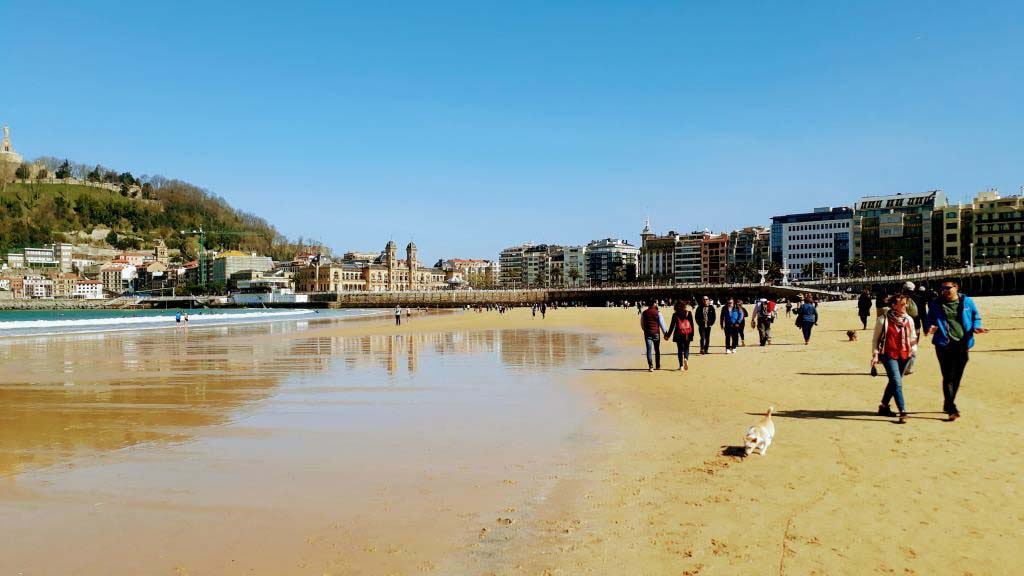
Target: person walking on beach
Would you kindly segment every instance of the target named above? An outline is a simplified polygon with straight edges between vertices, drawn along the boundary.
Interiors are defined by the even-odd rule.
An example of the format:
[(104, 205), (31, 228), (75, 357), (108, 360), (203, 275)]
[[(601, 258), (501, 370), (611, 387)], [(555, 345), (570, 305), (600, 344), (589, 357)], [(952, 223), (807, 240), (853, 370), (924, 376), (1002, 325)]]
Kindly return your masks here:
[(546, 303), (541, 303), (540, 308), (542, 319), (546, 318), (546, 315), (547, 307)]
[(907, 312), (908, 296), (900, 294), (893, 297), (886, 315), (876, 324), (872, 341), (873, 351), (871, 363), (872, 367), (881, 363), (886, 371), (888, 379), (877, 413), (882, 416), (895, 416), (888, 404), (894, 397), (899, 413), (898, 423), (902, 424), (906, 422), (907, 414), (902, 385), (902, 380), (918, 342), (918, 336), (911, 318)]
[(182, 316), (181, 311), (177, 312), (175, 317), (176, 323), (179, 327), (180, 327), (182, 320)]
[(671, 336), (677, 347), (677, 355), (679, 362), (679, 370), (683, 371), (688, 370), (688, 361), (690, 345), (693, 339), (694, 327), (694, 321), (693, 316), (687, 304), (684, 301), (680, 300), (674, 304), (674, 311), (670, 321), (668, 330), (664, 336), (667, 341)]
[(818, 315), (817, 310), (813, 303), (813, 297), (809, 294), (804, 295), (804, 303), (800, 305), (796, 312), (796, 325), (801, 328), (804, 337), (805, 345), (809, 344), (812, 330), (818, 323)]
[(772, 302), (762, 297), (755, 305), (754, 310), (754, 315), (750, 325), (757, 328), (759, 337), (759, 342), (761, 347), (771, 344), (771, 328), (772, 324), (776, 318), (776, 314)]
[(974, 346), (974, 335), (988, 333), (987, 329), (983, 328), (980, 314), (973, 300), (968, 296), (959, 294), (959, 282), (953, 279), (944, 281), (941, 286), (941, 295), (929, 304), (927, 317), (925, 322), (935, 348), (941, 371), (944, 402), (943, 411), (948, 415), (948, 421), (956, 421), (961, 415), (955, 401), (969, 356), (969, 350)]
[(395, 325), (400, 326), (401, 324), (402, 310), (400, 305), (396, 305), (394, 311)]
[(787, 305), (785, 306), (786, 312), (786, 316), (788, 319), (791, 315), (792, 309), (792, 303), (787, 299), (785, 303)]
[(738, 309), (742, 314), (742, 320), (739, 325), (738, 329), (739, 343), (740, 346), (745, 346), (745, 328), (746, 322), (749, 317), (749, 313), (745, 307), (742, 299), (736, 299), (735, 304)]
[(869, 287), (865, 287), (858, 299), (857, 305), (858, 307), (858, 315), (862, 323), (863, 327), (862, 329), (866, 330), (868, 317), (870, 316), (870, 312), (872, 305), (872, 300)]
[(744, 320), (744, 316), (741, 310), (735, 305), (735, 301), (731, 298), (729, 298), (724, 308), (721, 310), (720, 319), (721, 326), (725, 334), (726, 344), (726, 354), (734, 354), (738, 343), (740, 327)]
[(649, 371), (660, 370), (660, 343), (662, 336), (666, 330), (664, 318), (658, 308), (656, 301), (650, 299), (647, 309), (641, 313), (641, 326), (644, 333), (646, 354)]
[(709, 297), (704, 295), (701, 303), (696, 310), (696, 319), (700, 340), (700, 355), (708, 354), (708, 350), (710, 345), (710, 335), (712, 327), (715, 325), (716, 317), (716, 310)]
[(535, 304), (531, 306), (531, 316), (535, 318), (537, 310), (537, 305)]

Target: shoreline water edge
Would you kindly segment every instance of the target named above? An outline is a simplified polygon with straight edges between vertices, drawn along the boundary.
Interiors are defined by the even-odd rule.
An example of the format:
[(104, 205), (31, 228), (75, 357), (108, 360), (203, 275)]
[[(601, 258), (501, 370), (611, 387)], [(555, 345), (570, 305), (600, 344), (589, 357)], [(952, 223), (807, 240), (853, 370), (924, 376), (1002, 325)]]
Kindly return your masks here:
[[(1024, 521), (1012, 506), (1020, 451), (1001, 432), (1015, 427), (1024, 403), (1012, 378), (1024, 349), (1024, 296), (976, 298), (989, 333), (978, 338), (958, 401), (963, 418), (944, 422), (939, 368), (930, 344), (922, 343), (914, 373), (903, 380), (910, 420), (900, 427), (874, 411), (886, 380), (869, 376), (870, 332), (862, 332), (855, 302), (823, 302), (811, 342), (781, 313), (770, 345), (742, 344), (726, 355), (722, 331), (713, 330), (708, 354), (690, 356), (688, 371), (677, 371), (675, 354), (664, 354), (661, 370), (647, 370), (640, 318), (635, 308), (556, 308), (534, 316), (529, 308), (416, 315), (397, 325), (380, 309), (356, 322), (316, 312), (205, 329), (123, 330), (97, 338), (84, 334), (0, 339), (0, 477), (0, 516), (17, 528), (0, 546), (0, 573), (356, 574), (685, 574), (1002, 573), (1017, 561), (1017, 538)], [(768, 455), (742, 458), (743, 431), (773, 405), (776, 436)], [(46, 553), (54, 540), (66, 543), (60, 556)], [(890, 511), (876, 504), (901, 502)]]

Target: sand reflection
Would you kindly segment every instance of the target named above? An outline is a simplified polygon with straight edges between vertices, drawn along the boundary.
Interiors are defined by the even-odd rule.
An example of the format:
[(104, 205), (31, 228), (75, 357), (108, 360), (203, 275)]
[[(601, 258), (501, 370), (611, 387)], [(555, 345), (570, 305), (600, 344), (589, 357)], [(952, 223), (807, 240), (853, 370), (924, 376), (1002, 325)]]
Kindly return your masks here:
[[(144, 442), (181, 442), (190, 439), (199, 427), (224, 425), (256, 403), (275, 393), (282, 380), (294, 375), (323, 373), (339, 362), (348, 373), (360, 373), (362, 382), (373, 385), (372, 370), (381, 370), (390, 377), (418, 373), (423, 353), (440, 356), (493, 355), (509, 368), (527, 371), (584, 362), (599, 350), (594, 336), (539, 330), (476, 330), (382, 335), (295, 337), (296, 325), (252, 325), (200, 330), (122, 332), (53, 337), (0, 339), (0, 475), (12, 475), (28, 468), (50, 465), (99, 452), (116, 450)], [(257, 335), (291, 333), (291, 338), (251, 338)]]

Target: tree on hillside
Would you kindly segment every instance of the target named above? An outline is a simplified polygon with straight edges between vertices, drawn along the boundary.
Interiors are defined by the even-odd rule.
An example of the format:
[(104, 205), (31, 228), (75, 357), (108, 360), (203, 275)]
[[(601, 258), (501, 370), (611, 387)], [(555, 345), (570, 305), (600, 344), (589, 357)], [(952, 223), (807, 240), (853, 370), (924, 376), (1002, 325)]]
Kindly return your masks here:
[(56, 171), (54, 176), (58, 179), (65, 179), (71, 177), (71, 169), (69, 161), (66, 158), (64, 161)]
[(118, 239), (118, 235), (114, 230), (110, 230), (107, 235), (105, 239), (106, 243), (111, 246), (116, 246)]
[(112, 170), (107, 170), (103, 173), (103, 177), (102, 179), (104, 183), (109, 183), (113, 184), (118, 182), (118, 173)]
[(103, 173), (101, 165), (96, 165), (96, 167), (86, 175), (86, 179), (90, 182), (98, 183), (102, 181), (102, 175)]

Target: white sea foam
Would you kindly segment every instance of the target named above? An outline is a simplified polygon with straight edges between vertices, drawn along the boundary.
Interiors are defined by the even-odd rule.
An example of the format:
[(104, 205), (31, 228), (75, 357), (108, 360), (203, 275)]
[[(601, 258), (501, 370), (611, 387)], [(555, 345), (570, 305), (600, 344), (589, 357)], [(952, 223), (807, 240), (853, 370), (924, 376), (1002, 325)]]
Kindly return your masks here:
[[(176, 315), (171, 314), (124, 317), (60, 319), (6, 321), (0, 323), (0, 335), (10, 334), (69, 333), (94, 332), (124, 329), (154, 328), (176, 324)], [(290, 319), (294, 317), (313, 315), (313, 310), (300, 309), (298, 310), (244, 312), (228, 314), (221, 313), (203, 314), (192, 313), (188, 315), (189, 325), (206, 325), (229, 324), (280, 319)]]

